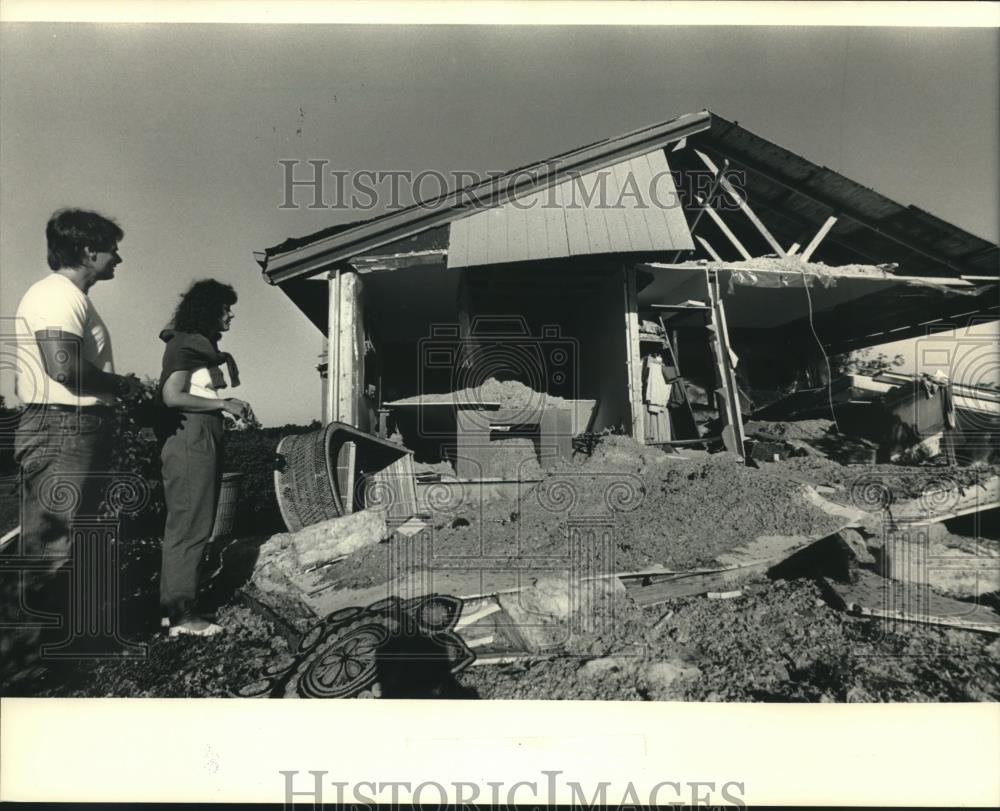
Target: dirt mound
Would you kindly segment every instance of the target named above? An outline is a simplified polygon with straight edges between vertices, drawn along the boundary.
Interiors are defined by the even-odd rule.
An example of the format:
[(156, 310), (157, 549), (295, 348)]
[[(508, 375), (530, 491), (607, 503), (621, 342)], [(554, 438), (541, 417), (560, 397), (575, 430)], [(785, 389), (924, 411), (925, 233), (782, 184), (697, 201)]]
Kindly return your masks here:
[(470, 404), (497, 404), (502, 408), (512, 408), (517, 409), (547, 405), (552, 406), (563, 405), (566, 401), (562, 398), (538, 392), (516, 380), (500, 381), (494, 378), (489, 378), (478, 386), (466, 388), (451, 392), (418, 395), (394, 401), (403, 404), (436, 404), (447, 403)]
[(838, 492), (828, 497), (841, 503), (855, 502), (862, 510), (871, 507), (873, 499), (879, 494), (889, 493), (893, 503), (912, 500), (930, 492), (952, 487), (962, 489), (982, 483), (1000, 473), (1000, 466), (963, 467), (959, 466), (941, 466), (911, 467), (889, 464), (842, 465), (832, 460), (816, 457), (794, 457), (775, 463), (764, 463), (763, 468), (770, 474), (816, 485), (825, 485), (835, 488)]
[(778, 439), (816, 440), (829, 432), (834, 423), (830, 420), (822, 419), (809, 419), (795, 421), (772, 421), (756, 420), (747, 422), (744, 427), (746, 436), (761, 435)]
[[(697, 461), (674, 460), (657, 450), (645, 448), (617, 436), (601, 444), (589, 459), (553, 472), (533, 487), (525, 486), (518, 497), (470, 506), (459, 514), (435, 516), (431, 554), (482, 562), (483, 567), (529, 569), (550, 567), (556, 563), (567, 568), (583, 558), (597, 572), (610, 574), (664, 567), (679, 570), (714, 565), (717, 556), (762, 536), (822, 536), (837, 529), (840, 522), (805, 501), (801, 483), (743, 466), (736, 458), (722, 453)], [(427, 560), (426, 537), (406, 538), (395, 536), (384, 543), (353, 552), (338, 568), (344, 587), (363, 587), (377, 584), (418, 566), (414, 561)]]

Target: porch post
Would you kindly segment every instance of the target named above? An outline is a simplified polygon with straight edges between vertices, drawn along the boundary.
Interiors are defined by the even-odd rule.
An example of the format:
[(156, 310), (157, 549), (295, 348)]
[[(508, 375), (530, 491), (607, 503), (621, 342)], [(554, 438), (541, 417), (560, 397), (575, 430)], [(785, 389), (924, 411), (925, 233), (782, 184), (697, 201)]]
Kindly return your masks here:
[(327, 388), (325, 402), (324, 425), (334, 420), (359, 428), (359, 400), (362, 393), (362, 376), (363, 350), (358, 337), (361, 320), (359, 310), (360, 279), (355, 271), (338, 269), (330, 272), (328, 278)]

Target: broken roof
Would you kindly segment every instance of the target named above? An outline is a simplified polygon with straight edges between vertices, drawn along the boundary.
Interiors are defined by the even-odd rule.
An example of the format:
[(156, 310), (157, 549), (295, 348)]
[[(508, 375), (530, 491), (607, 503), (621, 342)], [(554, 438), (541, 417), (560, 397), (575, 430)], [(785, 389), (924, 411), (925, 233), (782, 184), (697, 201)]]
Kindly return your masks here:
[[(831, 215), (838, 218), (817, 253), (828, 265), (897, 263), (906, 275), (998, 276), (998, 247), (916, 207), (900, 204), (834, 171), (811, 162), (707, 110), (585, 146), (491, 180), (457, 189), (440, 197), (370, 219), (334, 226), (266, 249), (258, 259), (268, 281), (275, 284), (329, 270), (358, 255), (464, 218), (474, 211), (495, 206), (556, 185), (570, 177), (610, 167), (685, 139), (730, 168), (744, 171), (747, 200), (780, 243), (786, 245), (816, 231)], [(674, 169), (705, 169), (692, 158), (685, 162), (689, 149), (670, 152)], [(667, 248), (663, 242), (652, 249), (661, 252)], [(761, 253), (772, 252), (763, 242)]]
[(264, 251), (260, 263), (269, 282), (277, 283), (329, 269), (356, 255), (468, 216), (473, 212), (503, 204), (511, 199), (543, 190), (575, 176), (611, 167), (621, 162), (653, 152), (667, 144), (708, 128), (712, 116), (706, 111), (685, 116), (591, 144), (489, 180), (459, 188), (440, 197), (374, 218), (328, 229), (296, 240), (288, 240)]

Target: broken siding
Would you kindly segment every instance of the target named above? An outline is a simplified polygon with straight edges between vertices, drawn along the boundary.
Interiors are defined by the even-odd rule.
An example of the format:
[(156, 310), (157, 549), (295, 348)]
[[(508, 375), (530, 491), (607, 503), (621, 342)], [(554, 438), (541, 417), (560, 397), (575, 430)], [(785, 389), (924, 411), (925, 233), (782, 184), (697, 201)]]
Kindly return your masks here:
[(622, 162), (609, 168), (577, 176), (495, 208), (474, 213), (450, 224), (449, 268), (607, 253), (691, 250), (694, 246), (664, 151), (660, 149)]

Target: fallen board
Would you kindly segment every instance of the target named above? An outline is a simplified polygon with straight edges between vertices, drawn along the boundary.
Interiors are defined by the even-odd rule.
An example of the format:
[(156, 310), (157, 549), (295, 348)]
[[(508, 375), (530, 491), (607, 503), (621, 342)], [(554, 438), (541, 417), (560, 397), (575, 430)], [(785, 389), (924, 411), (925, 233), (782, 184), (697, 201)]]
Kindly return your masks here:
[(760, 536), (746, 544), (718, 556), (719, 568), (677, 574), (643, 575), (622, 578), (630, 596), (641, 606), (652, 606), (672, 599), (728, 590), (729, 585), (766, 572), (798, 552), (826, 538), (859, 524), (864, 515), (860, 510), (836, 504), (825, 499), (810, 487), (804, 487), (805, 496), (809, 503), (839, 520), (840, 524), (836, 529), (823, 535), (803, 536)]
[(883, 620), (925, 624), (995, 634), (1000, 634), (1000, 615), (988, 607), (943, 596), (922, 585), (905, 584), (883, 578), (869, 572), (861, 571), (856, 582), (847, 584), (824, 581), (828, 592), (838, 607), (855, 615)]
[(984, 482), (963, 488), (956, 485), (949, 489), (943, 489), (936, 493), (930, 493), (921, 498), (915, 499), (892, 506), (889, 512), (894, 523), (911, 525), (939, 523), (951, 519), (1000, 507), (1000, 476), (993, 476)]

